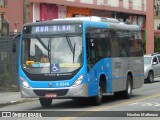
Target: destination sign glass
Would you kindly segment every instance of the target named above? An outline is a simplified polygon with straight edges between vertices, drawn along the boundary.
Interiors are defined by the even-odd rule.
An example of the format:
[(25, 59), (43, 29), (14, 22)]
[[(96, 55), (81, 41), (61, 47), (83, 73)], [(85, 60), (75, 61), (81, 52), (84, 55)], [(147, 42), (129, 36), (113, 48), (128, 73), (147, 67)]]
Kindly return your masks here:
[(66, 25), (66, 24), (64, 25), (42, 25), (32, 26), (28, 26), (24, 27), (23, 32), (23, 34), (54, 34), (69, 33), (78, 33), (82, 32), (82, 25), (78, 24), (70, 25)]

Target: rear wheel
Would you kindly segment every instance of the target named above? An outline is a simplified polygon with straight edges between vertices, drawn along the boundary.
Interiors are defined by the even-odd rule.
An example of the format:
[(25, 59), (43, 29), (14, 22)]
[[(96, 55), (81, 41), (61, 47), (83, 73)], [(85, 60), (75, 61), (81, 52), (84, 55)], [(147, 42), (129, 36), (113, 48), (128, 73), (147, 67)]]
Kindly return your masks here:
[(128, 99), (129, 98), (131, 97), (132, 93), (132, 80), (130, 76), (128, 75), (127, 77), (126, 90), (122, 92), (123, 97)]
[(152, 83), (154, 80), (154, 75), (152, 71), (151, 70), (148, 74), (147, 81), (148, 83)]
[(126, 90), (118, 92), (115, 92), (114, 95), (119, 98), (124, 98), (129, 99), (131, 97), (132, 93), (132, 80), (130, 75), (127, 76)]
[(50, 107), (52, 102), (52, 99), (46, 98), (39, 98), (40, 103), (42, 107)]

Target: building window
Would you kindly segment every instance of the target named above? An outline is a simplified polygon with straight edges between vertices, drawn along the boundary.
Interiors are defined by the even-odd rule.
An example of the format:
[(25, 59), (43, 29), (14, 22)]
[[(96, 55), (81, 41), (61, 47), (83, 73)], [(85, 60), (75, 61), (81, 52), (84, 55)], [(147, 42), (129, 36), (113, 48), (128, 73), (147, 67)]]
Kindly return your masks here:
[(154, 2), (154, 6), (155, 16), (159, 18), (160, 16), (160, 1), (159, 0), (155, 0)]
[(0, 7), (4, 7), (4, 0), (0, 0)]

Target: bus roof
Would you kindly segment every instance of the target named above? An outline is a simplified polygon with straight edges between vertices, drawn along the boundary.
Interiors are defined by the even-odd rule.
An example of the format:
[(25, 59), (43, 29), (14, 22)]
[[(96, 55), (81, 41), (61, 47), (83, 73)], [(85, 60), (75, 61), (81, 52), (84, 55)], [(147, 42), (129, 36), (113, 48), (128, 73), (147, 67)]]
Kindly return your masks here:
[(91, 16), (89, 17), (75, 17), (71, 18), (57, 19), (52, 20), (48, 21), (42, 21), (40, 22), (28, 23), (23, 26), (35, 25), (39, 25), (43, 24), (47, 25), (52, 24), (58, 24), (65, 23), (67, 22), (68, 24), (77, 23), (83, 23), (84, 21), (93, 22), (98, 22), (107, 23), (110, 29), (111, 28), (121, 29), (136, 30), (140, 30), (140, 27), (137, 25), (133, 25), (120, 22), (116, 19), (112, 18), (101, 17)]
[(120, 23), (119, 22), (117, 19), (104, 17), (91, 16), (89, 17), (75, 17), (71, 18), (59, 19), (55, 19), (52, 21), (58, 21), (62, 20), (63, 21), (67, 20), (80, 21), (91, 21), (104, 22), (116, 23)]

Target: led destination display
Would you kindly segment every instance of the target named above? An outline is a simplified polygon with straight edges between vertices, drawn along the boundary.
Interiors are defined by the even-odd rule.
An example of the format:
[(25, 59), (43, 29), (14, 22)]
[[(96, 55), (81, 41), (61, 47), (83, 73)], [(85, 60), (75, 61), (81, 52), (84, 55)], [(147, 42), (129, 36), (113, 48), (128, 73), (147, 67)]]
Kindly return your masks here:
[(32, 28), (31, 33), (34, 34), (52, 34), (67, 33), (71, 33), (80, 32), (81, 28), (82, 28), (81, 25), (47, 25), (43, 26), (32, 26)]

